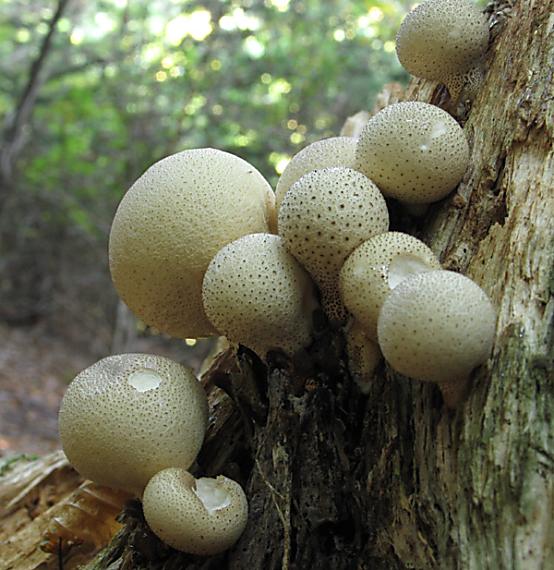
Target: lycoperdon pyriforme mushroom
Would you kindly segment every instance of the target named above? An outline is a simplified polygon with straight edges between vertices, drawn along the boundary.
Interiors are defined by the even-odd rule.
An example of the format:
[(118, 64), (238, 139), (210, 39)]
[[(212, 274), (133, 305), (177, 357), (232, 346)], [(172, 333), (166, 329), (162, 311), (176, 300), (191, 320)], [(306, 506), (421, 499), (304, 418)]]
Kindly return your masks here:
[(345, 167), (353, 167), (354, 162), (357, 139), (352, 137), (342, 136), (338, 137), (332, 137), (314, 142), (301, 150), (293, 157), (283, 172), (276, 186), (275, 197), (276, 209), (278, 210), (286, 193), (295, 182), (304, 175), (313, 170), (340, 166)]
[(470, 373), (488, 358), (493, 344), (496, 316), (492, 303), (482, 289), (468, 277), (449, 271), (436, 270), (417, 274), (404, 280), (389, 294), (382, 307), (378, 322), (378, 340), (385, 359), (396, 371), (415, 379), (438, 383), (447, 407), (455, 408), (464, 397)]
[(469, 0), (426, 0), (408, 13), (401, 25), (396, 38), (396, 48), (398, 57), (401, 63), (408, 72), (418, 77), (442, 82), (447, 86), (453, 98), (457, 98), (464, 83), (464, 76), (470, 77), (487, 49), (489, 36), (489, 30), (486, 16)]
[(374, 183), (361, 173), (350, 168), (338, 167), (313, 171), (301, 177), (287, 192), (278, 213), (278, 232), (283, 238), (286, 247), (300, 262), (314, 278), (321, 292), (323, 309), (333, 321), (343, 321), (346, 314), (339, 296), (338, 287), (339, 272), (347, 256), (360, 244), (372, 236), (388, 230), (389, 220), (388, 211), (384, 198)]
[(364, 328), (368, 336), (377, 341), (377, 324), (380, 308), (391, 290), (407, 277), (419, 272), (440, 269), (440, 262), (425, 244), (413, 236), (400, 232), (385, 232), (371, 238), (356, 248), (348, 258), (341, 269), (339, 284), (341, 297), (347, 309)]
[(371, 179), (387, 197), (395, 198), (403, 202), (417, 204), (425, 204), (437, 201), (444, 197), (459, 184), (469, 163), (469, 148), (463, 130), (449, 114), (435, 106), (419, 102), (404, 102), (391, 105), (385, 108), (369, 120), (359, 137), (356, 152), (355, 168)]
[(82, 476), (102, 485), (122, 489), (140, 496), (149, 479), (157, 472), (169, 466), (187, 468), (195, 461), (203, 441), (207, 424), (208, 409), (206, 396), (202, 387), (190, 370), (171, 360), (160, 356), (141, 354), (122, 354), (105, 358), (81, 372), (71, 383), (64, 394), (59, 414), (59, 428), (63, 449), (70, 462)]
[(121, 201), (112, 224), (109, 247), (110, 269), (117, 292), (134, 313), (146, 323), (165, 333), (181, 338), (205, 336), (216, 333), (203, 312), (201, 297), (202, 279), (209, 262), (222, 246), (246, 234), (269, 231), (271, 222), (275, 217), (273, 191), (261, 174), (251, 165), (237, 156), (214, 149), (195, 149), (178, 153), (163, 159), (151, 166), (132, 186)]
[(309, 343), (311, 338), (312, 313), (318, 305), (312, 280), (304, 269), (286, 249), (281, 238), (275, 235), (262, 233), (244, 236), (222, 248), (214, 257), (205, 274), (203, 285), (203, 300), (206, 313), (216, 329), (230, 340), (248, 346), (263, 359), (270, 349), (281, 349), (291, 355)]
[(234, 481), (223, 476), (196, 479), (184, 469), (168, 468), (156, 474), (149, 482), (143, 494), (143, 508), (146, 521), (154, 533), (162, 540), (177, 550), (198, 555), (214, 555), (231, 547), (238, 539), (246, 526), (248, 514), (248, 506), (246, 497), (240, 485)]

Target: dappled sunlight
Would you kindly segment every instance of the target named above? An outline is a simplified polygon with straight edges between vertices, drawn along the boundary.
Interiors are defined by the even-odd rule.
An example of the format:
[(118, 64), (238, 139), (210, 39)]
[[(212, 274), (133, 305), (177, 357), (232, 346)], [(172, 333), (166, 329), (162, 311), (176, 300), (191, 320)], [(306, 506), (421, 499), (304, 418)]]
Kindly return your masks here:
[(205, 9), (198, 9), (193, 12), (180, 15), (169, 21), (165, 29), (164, 36), (170, 45), (177, 46), (182, 42), (184, 38), (188, 36), (197, 41), (203, 41), (211, 34), (213, 28), (211, 12)]

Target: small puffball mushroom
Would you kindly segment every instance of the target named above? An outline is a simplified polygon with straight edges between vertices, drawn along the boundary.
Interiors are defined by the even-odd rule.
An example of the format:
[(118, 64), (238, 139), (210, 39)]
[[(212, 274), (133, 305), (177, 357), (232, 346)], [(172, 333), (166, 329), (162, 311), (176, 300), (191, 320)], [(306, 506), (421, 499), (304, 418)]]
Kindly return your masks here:
[(392, 291), (383, 304), (378, 321), (378, 342), (385, 358), (395, 371), (416, 379), (438, 383), (447, 406), (453, 408), (464, 398), (470, 372), (487, 359), (493, 345), (496, 317), (492, 303), (482, 289), (470, 279), (454, 272), (438, 270), (418, 274), (404, 280)]
[(168, 468), (154, 475), (145, 488), (142, 501), (145, 519), (151, 529), (161, 540), (177, 550), (196, 555), (214, 555), (230, 548), (238, 539), (246, 526), (248, 515), (248, 505), (246, 497), (240, 485), (234, 481), (223, 476), (196, 479), (184, 469)]
[(387, 296), (403, 279), (419, 272), (440, 269), (440, 262), (425, 244), (413, 236), (399, 232), (386, 232), (371, 238), (359, 246), (348, 258), (341, 269), (339, 283), (341, 298), (348, 311), (362, 324), (370, 338), (377, 341), (377, 323), (380, 310)]
[(430, 203), (442, 199), (460, 183), (469, 162), (469, 148), (464, 132), (457, 122), (448, 113), (437, 107), (423, 102), (403, 102), (388, 106), (371, 118), (360, 135), (356, 152), (356, 168), (375, 182), (384, 195), (409, 203)]
[(125, 490), (138, 496), (155, 473), (169, 466), (188, 468), (195, 460), (203, 441), (207, 424), (208, 408), (206, 395), (201, 385), (190, 370), (167, 358), (143, 354), (122, 354), (105, 358), (81, 372), (71, 383), (65, 392), (59, 414), (59, 427), (63, 450), (71, 463), (82, 476), (102, 485)]
[(267, 231), (275, 216), (273, 191), (261, 174), (251, 165), (237, 156), (214, 149), (195, 149), (178, 153), (163, 159), (151, 166), (132, 186), (121, 201), (112, 224), (109, 246), (109, 256), (112, 279), (121, 298), (139, 318), (163, 332), (179, 338), (196, 337), (216, 334), (204, 313), (201, 300), (202, 279), (209, 262), (221, 247), (245, 234)]
[(364, 175), (350, 168), (337, 167), (312, 171), (299, 179), (286, 194), (278, 214), (278, 230), (288, 250), (295, 256), (314, 278), (320, 289), (324, 309), (331, 320), (342, 321), (346, 315), (338, 290), (338, 278), (341, 267), (349, 254), (365, 240), (388, 229), (389, 219), (386, 203), (378, 188)]
[(469, 0), (426, 0), (420, 4), (407, 15), (401, 25), (396, 38), (396, 48), (398, 57), (401, 63), (408, 72), (420, 78), (435, 80), (445, 83), (453, 97), (458, 97), (459, 85), (453, 90), (450, 86), (460, 82), (459, 78), (470, 71), (477, 64), (487, 49), (489, 37), (489, 30), (486, 16)]
[(348, 361), (348, 365), (351, 375), (363, 394), (368, 394), (370, 385), (372, 379), (376, 368), (382, 358), (382, 353), (377, 343), (368, 336), (363, 326), (354, 319), (345, 332), (346, 346)]
[(315, 142), (305, 147), (294, 156), (283, 172), (276, 186), (275, 198), (277, 213), (287, 191), (302, 176), (313, 170), (340, 166), (345, 167), (353, 167), (356, 149), (357, 139), (349, 136), (342, 136), (338, 137), (332, 137)]
[(251, 234), (243, 237), (225, 246), (215, 255), (206, 272), (203, 284), (203, 301), (207, 315), (215, 327), (230, 340), (247, 346), (263, 359), (270, 349), (281, 349), (291, 355), (311, 342), (312, 315), (317, 306), (313, 282), (298, 262), (286, 249), (281, 238), (270, 234)]

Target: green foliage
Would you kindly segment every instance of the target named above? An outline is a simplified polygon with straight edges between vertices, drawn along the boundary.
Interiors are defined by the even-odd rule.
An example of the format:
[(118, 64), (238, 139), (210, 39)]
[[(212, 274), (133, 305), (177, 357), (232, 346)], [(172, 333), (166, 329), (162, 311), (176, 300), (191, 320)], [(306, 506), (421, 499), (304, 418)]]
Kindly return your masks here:
[[(258, 0), (243, 1), (143, 0), (101, 0), (76, 4), (59, 23), (54, 47), (48, 62), (48, 76), (34, 114), (32, 140), (21, 161), (20, 185), (42, 192), (71, 194), (66, 207), (86, 209), (95, 222), (89, 225), (84, 211), (68, 216), (81, 227), (105, 226), (105, 213), (94, 201), (113, 206), (131, 180), (152, 162), (179, 149), (206, 146), (222, 147), (251, 161), (274, 182), (286, 159), (312, 140), (336, 134), (346, 116), (370, 105), (384, 82), (406, 79), (393, 53), (393, 37), (409, 2), (392, 1)], [(0, 112), (9, 114), (55, 7), (55, 2), (4, 1), (0, 6), (3, 13), (0, 28), (2, 70)]]
[[(29, 259), (37, 260), (24, 286), (17, 280), (0, 281), (0, 297), (8, 304), (27, 287), (35, 287), (26, 304), (46, 306), (53, 290), (67, 298), (62, 286), (76, 285), (73, 278), (51, 278), (77, 263), (79, 272), (99, 272), (98, 258), (105, 272), (107, 237), (116, 205), (129, 185), (154, 161), (182, 149), (211, 146), (232, 152), (255, 164), (274, 186), (288, 159), (310, 141), (337, 134), (346, 117), (371, 105), (385, 82), (407, 80), (394, 54), (394, 35), (411, 2), (407, 0), (96, 0), (88, 2), (70, 2), (58, 25), (45, 66), (39, 93), (16, 165), (12, 198), (2, 214), (7, 221), (0, 237), (0, 264), (15, 276), (26, 276)], [(7, 121), (15, 110), (57, 5), (57, 0), (0, 0), (0, 120)], [(100, 284), (96, 276), (82, 282)], [(85, 268), (84, 250), (92, 268)], [(113, 312), (113, 301), (103, 314)]]

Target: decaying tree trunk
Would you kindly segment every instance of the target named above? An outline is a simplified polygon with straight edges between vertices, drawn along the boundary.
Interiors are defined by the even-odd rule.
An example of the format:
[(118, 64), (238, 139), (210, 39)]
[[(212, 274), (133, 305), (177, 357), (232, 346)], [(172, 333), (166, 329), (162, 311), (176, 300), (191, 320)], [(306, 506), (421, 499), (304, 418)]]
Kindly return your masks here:
[[(445, 267), (468, 274), (488, 292), (499, 311), (497, 334), (492, 358), (474, 376), (469, 399), (455, 412), (447, 411), (436, 386), (406, 380), (382, 365), (364, 397), (348, 377), (341, 334), (318, 321), (314, 346), (294, 364), (275, 354), (266, 369), (248, 351), (222, 354), (205, 379), (212, 403), (209, 437), (198, 461), (198, 471), (209, 475), (224, 473), (242, 482), (250, 502), (249, 524), (238, 544), (229, 552), (207, 559), (179, 554), (160, 543), (145, 527), (138, 501), (125, 507), (123, 529), (87, 568), (101, 569), (334, 569), (535, 569), (553, 567), (553, 465), (552, 424), (554, 247), (554, 167), (552, 143), (553, 125), (554, 0), (497, 1), (490, 9), (492, 36), (486, 79), (471, 106), (456, 110), (472, 145), (472, 163), (456, 194), (430, 209), (425, 218), (415, 222), (398, 210), (392, 210), (394, 227), (420, 235), (440, 257)], [(415, 82), (405, 97), (449, 106), (445, 89), (427, 82)]]

